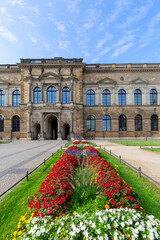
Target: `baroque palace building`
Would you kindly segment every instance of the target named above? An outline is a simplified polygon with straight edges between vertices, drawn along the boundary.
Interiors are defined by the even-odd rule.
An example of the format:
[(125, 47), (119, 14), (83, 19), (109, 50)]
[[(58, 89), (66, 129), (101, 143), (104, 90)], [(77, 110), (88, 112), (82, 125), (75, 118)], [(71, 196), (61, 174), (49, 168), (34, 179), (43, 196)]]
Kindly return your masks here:
[(110, 138), (114, 139), (123, 138), (145, 138), (149, 137), (160, 138), (160, 64), (85, 64), (82, 59), (65, 59), (60, 57), (51, 59), (21, 59), (21, 62), (14, 65), (0, 65), (0, 140), (11, 139), (37, 139), (40, 135), (42, 139), (66, 139), (69, 134), (72, 138), (77, 137)]

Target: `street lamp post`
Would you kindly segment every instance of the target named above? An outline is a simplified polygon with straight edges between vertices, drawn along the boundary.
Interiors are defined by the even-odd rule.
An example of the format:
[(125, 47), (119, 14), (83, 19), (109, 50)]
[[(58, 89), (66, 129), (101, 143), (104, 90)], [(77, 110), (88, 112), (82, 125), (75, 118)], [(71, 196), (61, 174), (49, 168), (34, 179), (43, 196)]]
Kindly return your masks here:
[(12, 142), (12, 128), (11, 126), (10, 133), (10, 142)]
[(145, 123), (145, 139), (147, 142), (147, 123)]

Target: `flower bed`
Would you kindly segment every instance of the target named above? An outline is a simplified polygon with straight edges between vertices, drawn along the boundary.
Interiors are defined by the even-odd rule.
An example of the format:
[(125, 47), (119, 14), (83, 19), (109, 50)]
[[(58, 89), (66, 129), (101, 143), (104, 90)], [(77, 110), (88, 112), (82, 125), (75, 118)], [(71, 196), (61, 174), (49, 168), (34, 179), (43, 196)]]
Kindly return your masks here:
[[(153, 216), (146, 216), (142, 210), (142, 208), (132, 189), (121, 179), (116, 171), (105, 159), (101, 158), (98, 150), (90, 146), (76, 147), (79, 145), (69, 147), (60, 158), (53, 167), (43, 183), (41, 185), (40, 189), (35, 195), (29, 207), (34, 211), (34, 219), (29, 221), (28, 225), (23, 228), (28, 230), (20, 238), (16, 232), (16, 239), (47, 239), (120, 239), (159, 239), (160, 224), (160, 220), (155, 220)], [(82, 215), (77, 214), (73, 217), (72, 213), (75, 206), (77, 210), (83, 206), (84, 209), (81, 213), (85, 213), (87, 208), (90, 210), (88, 214)], [(98, 209), (103, 211), (97, 212)], [(83, 205), (85, 204), (86, 208)]]
[(145, 216), (132, 209), (110, 209), (106, 210), (98, 211), (91, 215), (87, 213), (83, 215), (76, 213), (74, 215), (68, 215), (53, 221), (49, 216), (44, 218), (38, 217), (31, 220), (28, 226), (28, 232), (23, 234), (20, 239), (26, 239), (24, 240), (35, 239), (48, 239), (52, 240), (55, 239), (60, 240), (77, 239), (91, 239), (108, 240), (115, 239), (113, 240), (124, 239), (130, 239), (134, 240), (139, 239), (146, 239), (150, 240), (155, 239), (159, 239), (160, 233), (160, 221), (155, 219), (153, 216)]

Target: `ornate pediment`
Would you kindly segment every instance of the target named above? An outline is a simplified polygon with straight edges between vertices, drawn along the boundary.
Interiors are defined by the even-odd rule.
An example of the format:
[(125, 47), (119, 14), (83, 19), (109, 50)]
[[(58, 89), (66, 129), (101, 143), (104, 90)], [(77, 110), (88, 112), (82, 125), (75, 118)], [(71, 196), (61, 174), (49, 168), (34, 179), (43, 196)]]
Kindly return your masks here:
[(47, 79), (46, 78), (48, 79), (53, 78), (51, 79), (55, 78), (59, 78), (60, 76), (55, 73), (51, 72), (47, 72), (47, 73), (41, 75), (41, 78), (45, 79), (43, 78)]
[(140, 78), (130, 81), (130, 84), (147, 84), (149, 83), (145, 80), (139, 79)]
[(116, 81), (110, 78), (107, 77), (97, 82), (97, 84), (104, 85), (102, 84), (109, 85), (107, 84), (111, 85), (115, 85), (118, 83)]

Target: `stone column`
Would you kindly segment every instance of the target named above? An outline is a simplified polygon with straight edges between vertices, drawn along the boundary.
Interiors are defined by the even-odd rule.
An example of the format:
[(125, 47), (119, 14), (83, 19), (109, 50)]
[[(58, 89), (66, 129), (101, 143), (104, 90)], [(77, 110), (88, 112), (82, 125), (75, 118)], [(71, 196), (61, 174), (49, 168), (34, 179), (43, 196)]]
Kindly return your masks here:
[(31, 117), (32, 113), (30, 109), (28, 112), (28, 139), (30, 139), (31, 141), (32, 137), (31, 126)]
[(73, 116), (74, 113), (72, 109), (70, 113), (71, 115), (71, 130), (70, 134), (71, 136), (71, 140), (75, 139), (74, 138), (74, 114)]
[(62, 140), (61, 127), (61, 112), (59, 112), (58, 115), (58, 139), (56, 140)]
[(31, 83), (32, 85), (31, 80), (28, 81), (29, 93), (29, 103), (31, 103)]
[(44, 115), (42, 111), (41, 114), (41, 140), (44, 140)]
[(73, 80), (71, 80), (71, 102), (73, 102)]

